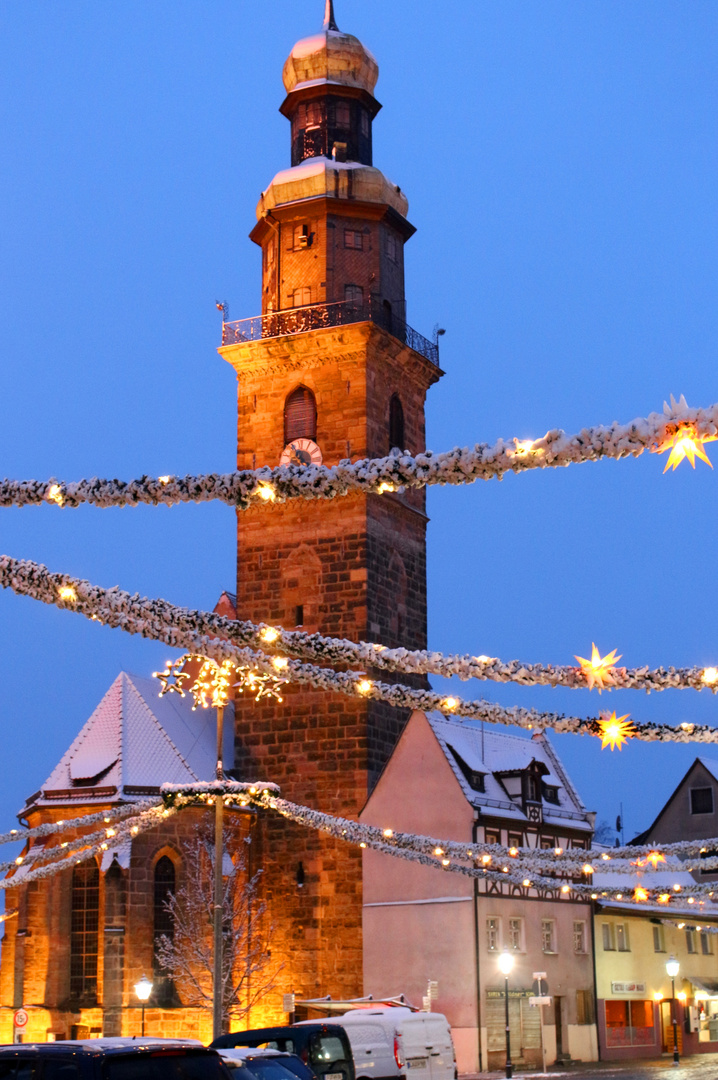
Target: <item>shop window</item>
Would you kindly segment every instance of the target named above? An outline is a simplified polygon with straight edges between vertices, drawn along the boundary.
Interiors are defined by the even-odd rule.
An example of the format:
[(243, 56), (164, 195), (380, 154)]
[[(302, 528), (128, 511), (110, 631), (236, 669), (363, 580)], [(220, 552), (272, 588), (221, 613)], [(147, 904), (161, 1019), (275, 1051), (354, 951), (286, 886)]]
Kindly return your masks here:
[(499, 951), (501, 943), (501, 932), (500, 919), (497, 917), (488, 917), (486, 921), (487, 948), (490, 952)]
[(654, 1015), (654, 1002), (642, 1000), (634, 1001), (617, 1001), (607, 1000), (605, 1003), (606, 1039), (608, 1047), (639, 1046), (652, 1046), (655, 1042)]
[(665, 940), (664, 929), (662, 925), (653, 925), (653, 934), (654, 952), (659, 953), (665, 952)]
[(541, 923), (542, 949), (543, 953), (556, 953), (555, 940), (555, 924), (554, 920), (543, 919)]
[(390, 398), (389, 409), (389, 443), (390, 449), (397, 448), (403, 450), (405, 446), (404, 412), (399, 396), (395, 394)]
[(284, 442), (285, 446), (297, 439), (302, 438), (316, 440), (317, 426), (317, 414), (315, 397), (311, 390), (304, 386), (299, 386), (285, 399), (284, 418)]
[(573, 945), (575, 954), (585, 954), (587, 950), (586, 945), (586, 922), (583, 920), (574, 920), (573, 925)]
[(712, 942), (712, 938), (710, 934), (704, 932), (700, 934), (701, 946), (702, 955), (712, 955), (713, 951)]
[(99, 925), (99, 893), (100, 879), (98, 866), (93, 862), (74, 868), (72, 876), (71, 905), (70, 970), (70, 997), (81, 1000), (95, 999), (97, 991), (97, 980)]
[(523, 951), (523, 920), (520, 918), (510, 918), (508, 921), (508, 947), (510, 951)]

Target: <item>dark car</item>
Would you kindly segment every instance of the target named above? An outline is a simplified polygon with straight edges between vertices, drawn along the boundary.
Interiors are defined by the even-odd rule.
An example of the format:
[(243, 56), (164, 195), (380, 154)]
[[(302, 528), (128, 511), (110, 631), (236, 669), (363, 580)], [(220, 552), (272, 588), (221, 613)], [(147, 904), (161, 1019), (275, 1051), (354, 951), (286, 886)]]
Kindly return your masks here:
[(218, 1049), (232, 1047), (261, 1047), (278, 1050), (297, 1055), (305, 1064), (309, 1066), (320, 1080), (355, 1080), (354, 1062), (348, 1037), (344, 1028), (339, 1025), (320, 1023), (304, 1023), (299, 1026), (289, 1026), (249, 1030), (221, 1036), (214, 1040), (211, 1046)]
[(218, 1050), (225, 1064), (231, 1072), (233, 1080), (317, 1080), (316, 1073), (296, 1055), (271, 1049), (241, 1047), (243, 1048), (222, 1048)]
[(230, 1074), (217, 1052), (193, 1042), (180, 1040), (134, 1039), (117, 1038), (74, 1041), (61, 1041), (0, 1046), (0, 1080), (230, 1080)]

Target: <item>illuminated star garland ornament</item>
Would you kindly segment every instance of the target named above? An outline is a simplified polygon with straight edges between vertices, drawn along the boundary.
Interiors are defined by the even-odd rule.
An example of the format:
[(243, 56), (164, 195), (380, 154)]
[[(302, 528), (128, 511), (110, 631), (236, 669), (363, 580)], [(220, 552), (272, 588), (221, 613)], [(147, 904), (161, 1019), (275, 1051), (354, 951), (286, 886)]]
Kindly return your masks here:
[[(153, 677), (158, 678), (162, 685), (159, 697), (174, 691), (184, 698), (185, 694), (183, 683), (188, 681), (187, 692), (193, 697), (193, 708), (225, 707), (233, 695), (232, 690), (242, 694), (246, 689), (258, 701), (265, 697), (282, 702), (281, 689), (289, 680), (270, 672), (263, 672), (245, 664), (238, 663), (229, 658), (219, 662), (203, 655), (186, 654), (175, 661), (167, 661), (165, 672), (153, 672)], [(186, 669), (187, 665), (200, 665), (195, 677)]]
[(574, 657), (579, 661), (582, 672), (586, 679), (589, 690), (593, 689), (594, 685), (598, 688), (599, 692), (609, 686), (615, 685), (615, 671), (616, 663), (622, 657), (616, 655), (616, 649), (602, 658), (594, 642), (592, 645), (592, 654), (590, 660), (578, 656)]
[[(694, 470), (696, 455), (712, 468), (712, 464), (704, 449), (704, 443), (716, 440), (718, 434), (701, 434), (690, 419), (670, 423), (661, 442), (654, 448), (654, 452), (661, 453), (671, 450), (663, 473), (672, 468), (673, 472), (686, 457)], [(674, 417), (686, 416), (691, 412), (683, 394), (677, 403), (671, 394), (671, 404), (664, 402), (664, 414), (673, 421)]]
[[(586, 679), (580, 667), (545, 665), (515, 660), (506, 662), (486, 655), (447, 655), (427, 650), (390, 649), (376, 643), (351, 641), (229, 618), (213, 613), (179, 607), (159, 598), (142, 598), (115, 588), (105, 589), (69, 575), (51, 572), (41, 564), (0, 554), (0, 587), (73, 611), (106, 626), (119, 628), (185, 650), (200, 651), (197, 642), (207, 637), (223, 639), (236, 647), (250, 646), (273, 652), (278, 650), (331, 665), (359, 665), (385, 671), (432, 675), (527, 685), (544, 685), (586, 689)], [(616, 668), (612, 673), (612, 688), (641, 689), (647, 692), (669, 689), (707, 689), (718, 693), (718, 668), (710, 667), (641, 669)], [(71, 602), (60, 600), (60, 590), (70, 586), (76, 598)]]
[[(65, 509), (89, 503), (99, 507), (153, 505), (220, 500), (244, 510), (264, 503), (267, 507), (294, 498), (325, 499), (357, 492), (380, 494), (392, 492), (401, 487), (419, 488), (434, 484), (462, 485), (538, 468), (558, 467), (606, 458), (637, 456), (647, 450), (660, 451), (681, 443), (678, 452), (690, 458), (689, 449), (700, 457), (704, 442), (718, 438), (718, 403), (704, 409), (688, 407), (683, 396), (677, 404), (671, 396), (671, 406), (664, 405), (664, 414), (653, 413), (621, 425), (587, 427), (571, 436), (557, 428), (534, 440), (500, 439), (492, 445), (482, 443), (437, 454), (428, 451), (414, 457), (406, 453), (356, 462), (345, 460), (334, 466), (290, 465), (220, 474), (151, 477), (143, 476), (130, 482), (93, 478), (65, 484), (53, 478), (47, 481), (0, 481), (0, 507), (48, 504)], [(682, 434), (676, 442), (679, 426)]]
[(620, 751), (625, 742), (636, 735), (636, 729), (628, 714), (617, 718), (615, 711), (610, 714), (606, 712), (601, 713), (597, 722), (598, 728), (597, 734), (601, 739), (601, 748), (604, 749), (608, 744), (612, 752), (617, 746)]

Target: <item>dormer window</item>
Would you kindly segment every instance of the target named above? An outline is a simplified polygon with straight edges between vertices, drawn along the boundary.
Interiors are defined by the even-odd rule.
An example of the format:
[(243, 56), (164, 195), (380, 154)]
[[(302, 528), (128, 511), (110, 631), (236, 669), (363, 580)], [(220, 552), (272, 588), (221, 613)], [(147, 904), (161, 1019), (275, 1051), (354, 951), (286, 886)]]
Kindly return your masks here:
[(466, 780), (473, 791), (481, 793), (485, 792), (485, 773), (475, 769), (468, 765), (457, 751), (449, 744), (449, 748)]
[(542, 792), (544, 801), (555, 805), (559, 804), (559, 790), (557, 786), (545, 784), (542, 785)]

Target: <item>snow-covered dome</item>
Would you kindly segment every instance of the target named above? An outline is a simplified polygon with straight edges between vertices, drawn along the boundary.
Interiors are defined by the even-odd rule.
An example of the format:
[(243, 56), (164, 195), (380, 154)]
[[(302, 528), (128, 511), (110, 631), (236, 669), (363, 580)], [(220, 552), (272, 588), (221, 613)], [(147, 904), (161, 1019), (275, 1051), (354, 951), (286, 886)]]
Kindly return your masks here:
[(311, 198), (324, 197), (340, 199), (351, 199), (388, 205), (404, 218), (408, 212), (408, 200), (399, 187), (387, 179), (379, 169), (355, 162), (339, 162), (323, 157), (313, 157), (292, 168), (283, 170), (277, 174), (261, 197), (257, 207), (257, 219), (261, 219), (273, 208)]
[(355, 36), (339, 31), (334, 18), (333, 5), (328, 2), (323, 31), (299, 41), (294, 47), (283, 68), (283, 80), (287, 93), (305, 86), (326, 83), (340, 84), (364, 89), (372, 94), (378, 78), (378, 65), (374, 57)]

